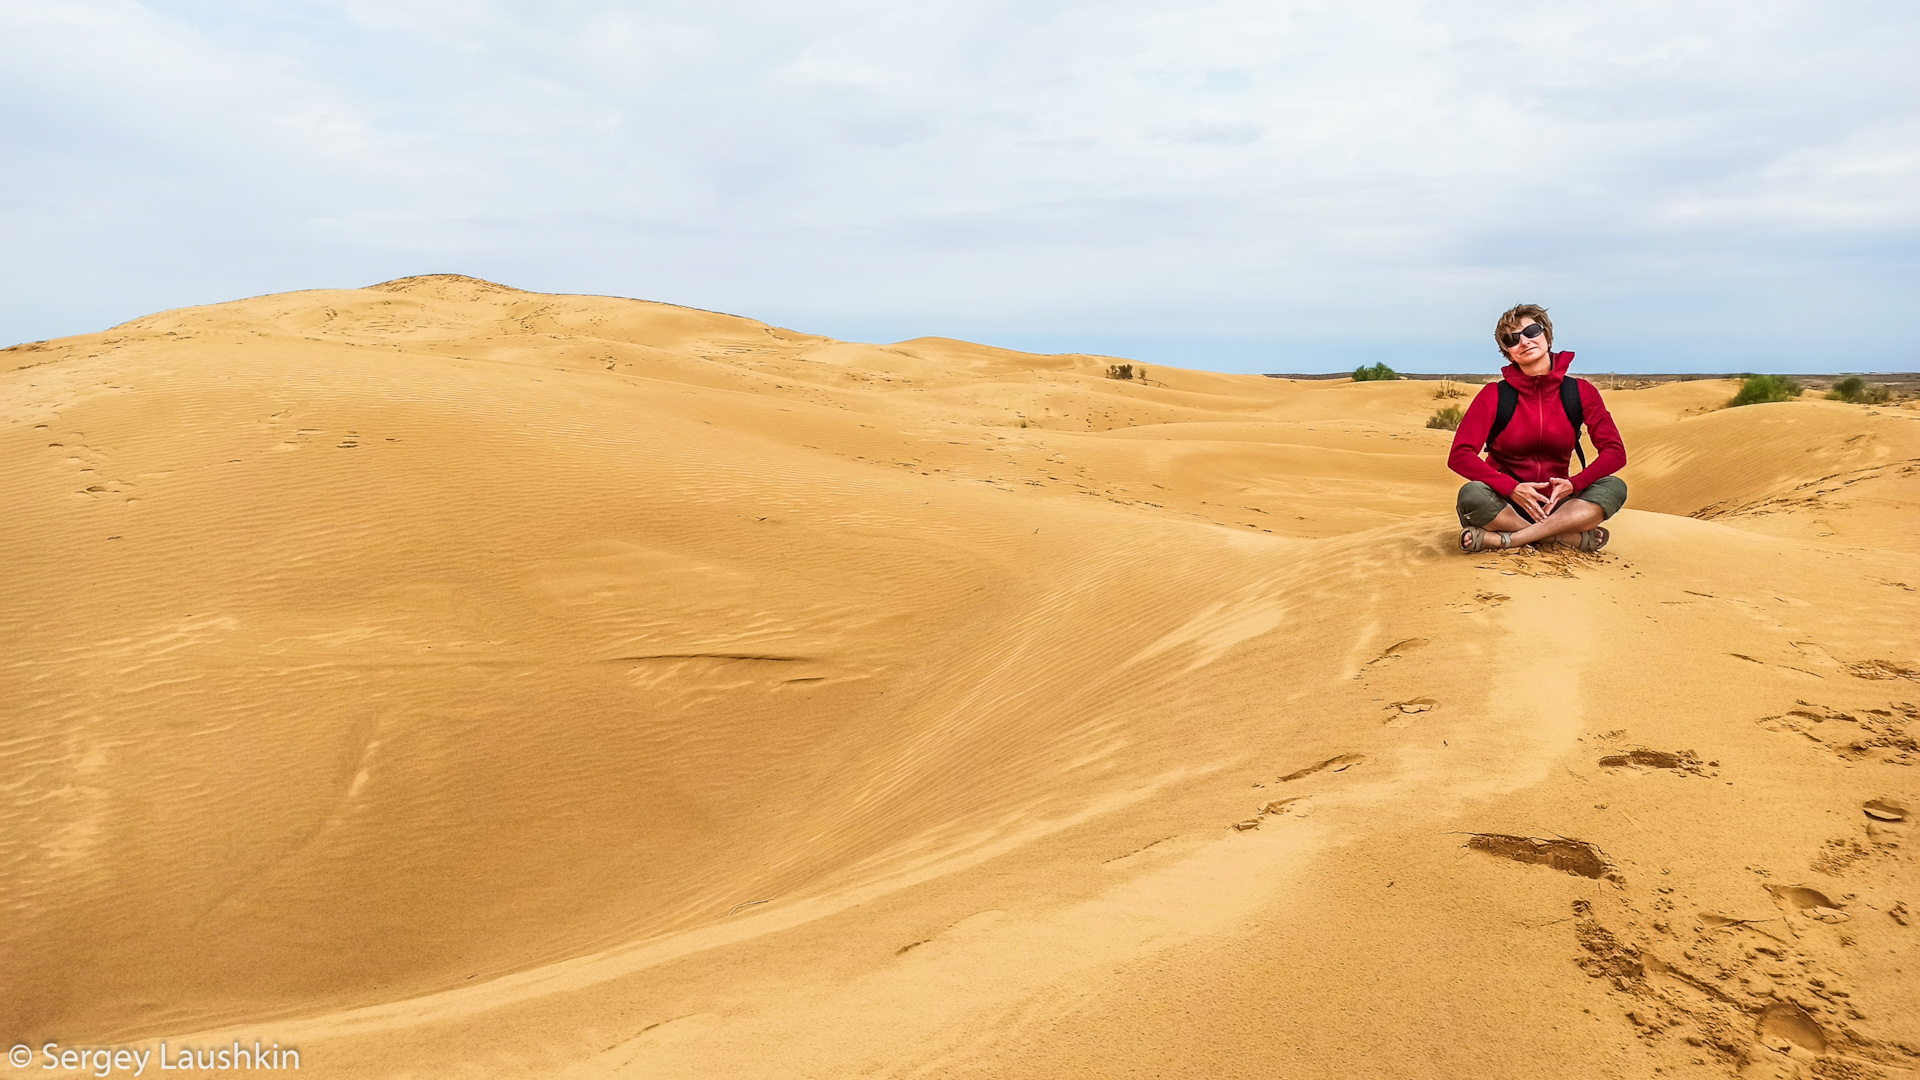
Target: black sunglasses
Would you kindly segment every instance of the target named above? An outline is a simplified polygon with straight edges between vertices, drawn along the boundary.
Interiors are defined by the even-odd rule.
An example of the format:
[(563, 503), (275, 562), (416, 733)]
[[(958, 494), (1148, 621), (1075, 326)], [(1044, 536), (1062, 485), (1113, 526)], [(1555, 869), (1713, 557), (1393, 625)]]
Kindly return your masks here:
[(1503, 333), (1498, 336), (1503, 348), (1511, 348), (1517, 345), (1522, 338), (1538, 338), (1546, 332), (1544, 327), (1537, 323), (1533, 323), (1516, 332)]

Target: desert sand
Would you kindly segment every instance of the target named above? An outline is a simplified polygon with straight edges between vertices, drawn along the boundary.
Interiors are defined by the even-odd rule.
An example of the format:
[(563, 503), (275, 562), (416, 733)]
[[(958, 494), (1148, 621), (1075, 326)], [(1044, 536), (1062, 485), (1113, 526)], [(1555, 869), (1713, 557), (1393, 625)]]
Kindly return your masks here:
[(1460, 554), (1433, 382), (1303, 382), (1150, 367), (1144, 380), (1107, 378), (1111, 357), (1031, 355), (938, 338), (866, 346), (644, 300), (534, 294), (452, 275), (190, 308), (0, 353), (0, 459), (5, 461), (0, 678), (0, 1038), (32, 1047), (297, 1046), (303, 1074), (346, 1077), (1920, 1077), (1920, 538), (1920, 410), (1808, 400), (1725, 410), (1726, 380), (1604, 391), (1628, 443), (1630, 499), (1605, 553)]

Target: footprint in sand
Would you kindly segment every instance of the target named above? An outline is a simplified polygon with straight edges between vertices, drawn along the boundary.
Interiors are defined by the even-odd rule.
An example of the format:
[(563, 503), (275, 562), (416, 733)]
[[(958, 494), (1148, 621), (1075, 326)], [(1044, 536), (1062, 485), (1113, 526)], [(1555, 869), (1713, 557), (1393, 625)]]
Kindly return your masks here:
[(1292, 782), (1324, 771), (1341, 772), (1365, 761), (1364, 755), (1356, 754), (1344, 754), (1315, 764), (1278, 778), (1278, 782)]
[(1439, 703), (1428, 696), (1390, 703), (1385, 708), (1389, 714), (1384, 723), (1391, 727), (1402, 727), (1410, 724), (1412, 716), (1431, 711), (1437, 707)]
[(1691, 750), (1672, 752), (1657, 751), (1645, 748), (1635, 748), (1625, 753), (1609, 755), (1601, 758), (1598, 763), (1603, 768), (1637, 768), (1666, 770), (1699, 776), (1708, 776), (1707, 767), (1717, 766), (1719, 762), (1704, 762)]
[(1908, 821), (1909, 809), (1903, 801), (1887, 798), (1871, 799), (1863, 805), (1863, 811), (1869, 817), (1879, 821), (1897, 823)]
[(1306, 817), (1311, 809), (1306, 796), (1302, 796), (1271, 801), (1262, 806), (1254, 817), (1233, 824), (1232, 828), (1239, 831), (1245, 831), (1257, 828), (1264, 818), (1270, 816), (1283, 816)]
[(1775, 900), (1790, 911), (1801, 914), (1821, 922), (1836, 923), (1847, 921), (1850, 917), (1839, 904), (1820, 891), (1802, 886), (1773, 885), (1766, 887)]
[(1859, 808), (1866, 813), (1866, 840), (1872, 844), (1886, 844), (1891, 847), (1907, 839), (1908, 804), (1899, 799), (1869, 799)]
[(1920, 671), (1887, 661), (1875, 659), (1847, 665), (1846, 669), (1853, 677), (1874, 681), (1904, 679), (1920, 681)]
[(1586, 842), (1560, 837), (1551, 838), (1525, 837), (1502, 834), (1473, 834), (1466, 844), (1469, 848), (1521, 863), (1546, 866), (1565, 873), (1597, 880), (1609, 872), (1611, 864), (1600, 849)]
[(1898, 845), (1906, 839), (1909, 825), (1910, 811), (1906, 803), (1897, 799), (1882, 797), (1864, 803), (1862, 809), (1868, 819), (1866, 829), (1868, 841), (1877, 845)]
[(1766, 730), (1798, 734), (1848, 761), (1878, 760), (1891, 764), (1908, 765), (1914, 760), (1916, 745), (1912, 732), (1913, 725), (1920, 720), (1920, 707), (1906, 702), (1893, 702), (1888, 709), (1868, 708), (1852, 714), (1802, 700), (1797, 708), (1780, 715), (1760, 718), (1757, 722)]
[[(1263, 805), (1253, 817), (1235, 822), (1229, 827), (1237, 831), (1249, 831), (1258, 828), (1264, 817), (1293, 815), (1299, 817), (1306, 816), (1310, 808), (1305, 795), (1270, 801)], [(1305, 778), (1323, 772), (1341, 772), (1365, 761), (1364, 755), (1354, 754), (1344, 754), (1315, 764), (1278, 778), (1278, 782), (1284, 783)]]
[(1699, 911), (1695, 914), (1699, 922), (1709, 930), (1724, 930), (1748, 926), (1775, 920), (1764, 918), (1743, 918), (1710, 911)]
[(1808, 1056), (1817, 1057), (1825, 1053), (1827, 1040), (1822, 1026), (1798, 1006), (1789, 1002), (1773, 1002), (1761, 1013), (1756, 1026), (1756, 1038), (1766, 1049), (1791, 1056)]
[(1409, 653), (1425, 646), (1429, 643), (1427, 638), (1412, 638), (1400, 641), (1384, 650), (1379, 656), (1368, 662), (1368, 666), (1400, 658)]

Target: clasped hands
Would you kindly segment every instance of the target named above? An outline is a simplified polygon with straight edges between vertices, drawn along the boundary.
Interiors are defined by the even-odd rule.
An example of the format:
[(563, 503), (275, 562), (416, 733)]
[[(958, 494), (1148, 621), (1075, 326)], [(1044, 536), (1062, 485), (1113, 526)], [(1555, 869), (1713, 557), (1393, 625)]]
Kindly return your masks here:
[(1526, 511), (1536, 520), (1545, 520), (1575, 489), (1568, 478), (1555, 477), (1546, 482), (1524, 482), (1517, 484), (1508, 498), (1512, 503)]

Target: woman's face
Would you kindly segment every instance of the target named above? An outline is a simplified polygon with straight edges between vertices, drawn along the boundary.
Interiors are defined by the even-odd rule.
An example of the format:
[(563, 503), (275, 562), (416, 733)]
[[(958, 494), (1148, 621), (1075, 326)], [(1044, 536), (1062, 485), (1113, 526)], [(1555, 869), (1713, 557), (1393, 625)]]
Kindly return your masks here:
[[(1533, 337), (1521, 336), (1516, 344), (1506, 349), (1509, 358), (1524, 369), (1536, 366), (1548, 358), (1548, 340), (1545, 332)], [(1517, 333), (1536, 324), (1535, 318), (1523, 316), (1512, 332)]]

